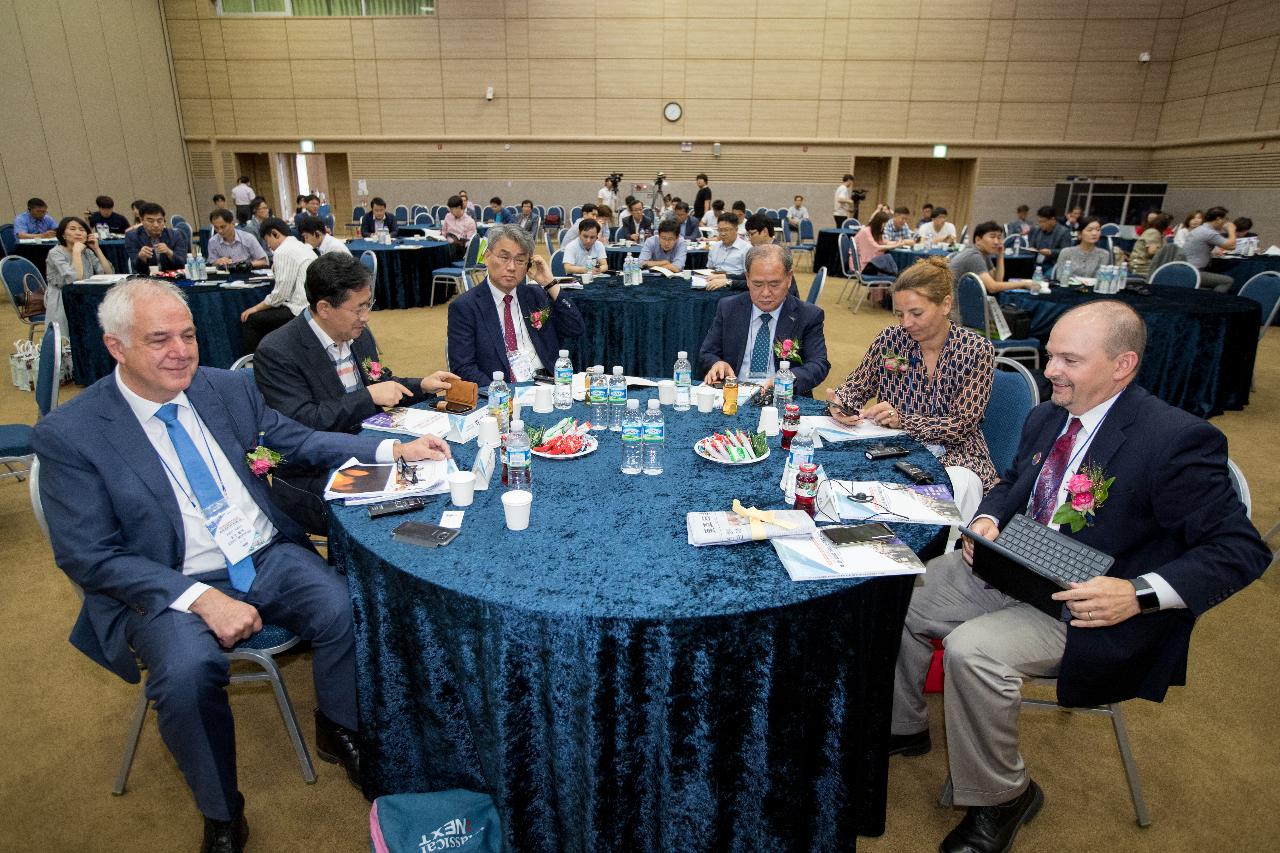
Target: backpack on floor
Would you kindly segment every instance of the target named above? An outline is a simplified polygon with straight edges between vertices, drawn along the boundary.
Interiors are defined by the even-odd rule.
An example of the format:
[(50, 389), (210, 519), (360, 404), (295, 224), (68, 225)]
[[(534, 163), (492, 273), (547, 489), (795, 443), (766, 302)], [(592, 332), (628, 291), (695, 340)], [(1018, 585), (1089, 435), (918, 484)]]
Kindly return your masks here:
[(375, 853), (432, 853), (436, 851), (461, 851), (465, 853), (503, 853), (503, 838), (496, 809), (489, 795), (459, 789), (438, 792), (395, 794), (378, 797), (372, 805), (370, 816), (371, 850)]

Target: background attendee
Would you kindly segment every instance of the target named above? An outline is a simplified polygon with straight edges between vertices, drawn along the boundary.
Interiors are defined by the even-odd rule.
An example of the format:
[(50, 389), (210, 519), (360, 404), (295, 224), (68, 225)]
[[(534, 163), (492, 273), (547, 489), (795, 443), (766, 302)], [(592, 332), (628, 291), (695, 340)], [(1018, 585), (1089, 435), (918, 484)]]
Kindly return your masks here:
[(1025, 287), (1025, 283), (1004, 281), (1004, 228), (994, 221), (986, 221), (975, 226), (973, 245), (960, 250), (949, 262), (949, 267), (957, 283), (966, 272), (978, 276), (988, 294), (994, 294), (1001, 291)]
[(115, 272), (111, 264), (104, 254), (95, 232), (84, 220), (77, 217), (64, 217), (55, 229), (55, 234), (58, 244), (47, 254), (45, 277), (45, 321), (58, 323), (64, 339), (69, 333), (65, 311), (62, 303), (62, 290), (66, 285), (100, 274), (111, 274)]
[(738, 222), (739, 236), (746, 237), (746, 221), (749, 215), (745, 202), (741, 200), (733, 201), (731, 208), (731, 212), (737, 217)]
[(1228, 292), (1234, 287), (1234, 280), (1229, 276), (1207, 271), (1215, 247), (1227, 252), (1235, 248), (1236, 242), (1235, 224), (1227, 219), (1228, 211), (1221, 207), (1214, 207), (1205, 211), (1203, 223), (1191, 231), (1187, 236), (1183, 249), (1187, 262), (1200, 271), (1200, 287), (1211, 288), (1219, 292)]
[(344, 242), (327, 232), (324, 222), (317, 217), (304, 217), (299, 227), (299, 235), (305, 243), (317, 252), (321, 256), (332, 253), (336, 253), (350, 256), (352, 254)]
[[(363, 364), (382, 361), (368, 322), (374, 302), (372, 273), (349, 254), (329, 253), (308, 266), (305, 281), (308, 309), (266, 336), (255, 350), (254, 379), (266, 402), (275, 411), (313, 429), (354, 434), (360, 431), (362, 421), (387, 407), (415, 405), (440, 390), (447, 390), (454, 375), (442, 370), (423, 378), (371, 376)], [(323, 494), (330, 470), (286, 462), (272, 475), (271, 496), (274, 502), (309, 533), (327, 536), (328, 526)]]
[(249, 177), (241, 175), (237, 184), (231, 191), (232, 201), (235, 206), (237, 224), (242, 225), (248, 220), (252, 213), (251, 204), (257, 194), (251, 185)]
[(958, 238), (954, 224), (947, 221), (948, 213), (945, 207), (933, 207), (932, 212), (932, 218), (918, 229), (918, 238), (927, 245), (932, 244), (954, 244)]
[(898, 271), (897, 263), (888, 252), (904, 244), (899, 241), (887, 241), (884, 236), (884, 227), (891, 217), (881, 209), (873, 215), (869, 223), (858, 231), (853, 238), (862, 267), (859, 272), (870, 274), (896, 275)]
[[(539, 371), (551, 371), (564, 340), (582, 335), (586, 326), (576, 307), (562, 295), (559, 285), (555, 284), (547, 261), (534, 253), (533, 239), (525, 231), (513, 225), (490, 226), (484, 262), (487, 270), (486, 281), (451, 300), (448, 310), (448, 355), (451, 370), (461, 378), (488, 387), (494, 372), (502, 372), (509, 381), (528, 381)], [(526, 283), (526, 277), (532, 278), (533, 284)]]
[(292, 319), (306, 308), (305, 278), (306, 270), (317, 258), (313, 249), (292, 236), (288, 224), (276, 217), (264, 222), (260, 230), (272, 253), (274, 288), (260, 302), (241, 313), (242, 331), (242, 350), (252, 354), (263, 337)]
[(564, 246), (573, 240), (577, 238), (579, 226), (582, 221), (588, 219), (595, 221), (597, 218), (597, 206), (593, 201), (582, 205), (579, 218), (568, 227), (560, 241), (561, 246)]
[(673, 220), (679, 226), (681, 238), (688, 240), (699, 239), (701, 234), (698, 219), (692, 216), (688, 204), (682, 201), (675, 201), (672, 206)]
[(58, 224), (48, 213), (47, 203), (42, 199), (36, 197), (28, 200), (26, 212), (19, 213), (14, 222), (14, 231), (18, 239), (29, 239), (53, 237)]
[(573, 240), (564, 243), (562, 261), (567, 273), (579, 274), (589, 272), (602, 272), (607, 269), (607, 254), (603, 241), (599, 239), (602, 226), (597, 221), (583, 217), (580, 221), (578, 234)]
[(1005, 233), (1010, 236), (1017, 235), (1027, 235), (1031, 231), (1032, 225), (1028, 218), (1029, 212), (1029, 206), (1024, 204), (1016, 207), (1016, 218), (1005, 226)]
[(788, 221), (790, 228), (798, 230), (802, 221), (810, 219), (810, 213), (804, 205), (804, 198), (801, 194), (793, 197), (793, 205), (784, 211), (783, 215)]
[(665, 220), (658, 224), (657, 234), (646, 239), (642, 247), (639, 258), (643, 268), (661, 268), (676, 272), (683, 271), (686, 260), (686, 244), (679, 234), (680, 226), (673, 220)]
[(303, 208), (296, 213), (293, 222), (295, 229), (299, 226), (303, 217), (308, 215), (315, 217), (319, 217), (320, 200), (318, 195), (313, 193), (305, 196), (303, 200)]
[(157, 203), (145, 202), (140, 207), (141, 227), (128, 232), (125, 239), (125, 250), (133, 265), (133, 272), (144, 273), (152, 266), (158, 266), (161, 271), (184, 270), (189, 249), (188, 238), (183, 230), (172, 228), (166, 224), (166, 213), (163, 207)]
[(728, 377), (772, 387), (777, 368), (781, 342), (791, 340), (791, 369), (795, 375), (794, 394), (812, 396), (813, 389), (825, 379), (830, 369), (823, 331), (824, 312), (817, 306), (804, 301), (789, 293), (792, 277), (792, 256), (785, 247), (770, 244), (751, 248), (746, 254), (747, 292), (720, 299), (712, 325), (700, 347), (698, 364), (707, 384), (721, 382)]
[[(611, 176), (607, 176), (603, 181), (603, 185), (597, 193), (597, 203), (608, 206), (611, 211), (619, 209), (618, 181)], [(612, 224), (611, 220), (601, 220), (608, 224)]]
[(747, 217), (742, 232), (752, 246), (768, 244), (775, 242), (774, 230), (770, 219), (763, 214), (753, 214)]
[(440, 230), (449, 245), (451, 256), (455, 261), (465, 258), (468, 243), (477, 233), (476, 221), (465, 211), (465, 202), (461, 196), (454, 195), (447, 200), (448, 213), (441, 219)]
[(106, 225), (111, 234), (123, 234), (129, 229), (129, 222), (124, 216), (114, 211), (114, 201), (110, 196), (100, 195), (95, 200), (96, 211), (90, 214), (88, 223), (91, 230), (95, 230), (99, 224)]
[(228, 209), (221, 208), (213, 211), (210, 215), (211, 231), (208, 247), (207, 261), (215, 266), (228, 267), (234, 264), (247, 263), (253, 268), (265, 268), (270, 264), (267, 255), (255, 236), (235, 227), (234, 216)]
[(625, 239), (640, 243), (652, 231), (653, 225), (649, 217), (645, 215), (643, 202), (639, 200), (634, 200), (628, 204), (628, 215), (621, 220), (619, 239)]
[[(830, 413), (840, 423), (856, 424), (866, 418), (888, 428), (905, 430), (911, 437), (929, 446), (945, 465), (971, 469), (982, 481), (985, 492), (999, 480), (980, 428), (990, 396), (995, 352), (991, 342), (974, 331), (951, 324), (955, 280), (944, 258), (935, 256), (917, 262), (900, 275), (891, 290), (894, 312), (900, 323), (881, 332), (872, 342), (858, 368), (829, 397), (841, 408)], [(1002, 239), (1001, 227), (993, 222), (996, 239)], [(886, 360), (897, 359), (894, 370), (886, 369)]]
[(917, 224), (917, 230), (932, 221), (934, 213), (934, 207), (931, 203), (927, 202), (921, 207), (921, 218)]
[(254, 236), (265, 251), (267, 251), (267, 245), (260, 232), (262, 223), (271, 217), (271, 210), (265, 198), (258, 196), (250, 201), (251, 215), (244, 225), (242, 230)]
[(1040, 256), (1037, 260), (1037, 265), (1053, 266), (1062, 250), (1073, 244), (1069, 230), (1058, 222), (1054, 209), (1050, 206), (1043, 206), (1037, 210), (1037, 228), (1032, 230), (1027, 236), (1028, 248)]
[(1147, 277), (1150, 267), (1151, 259), (1165, 243), (1164, 231), (1168, 228), (1173, 219), (1169, 213), (1158, 212), (1155, 218), (1147, 223), (1146, 227), (1139, 236), (1129, 257), (1130, 272), (1134, 275)]
[(388, 211), (387, 203), (380, 197), (373, 197), (370, 202), (370, 209), (362, 218), (360, 229), (361, 237), (368, 238), (373, 236), (379, 228), (385, 228), (393, 239), (397, 236), (399, 224), (393, 214)]
[(714, 199), (711, 204), (710, 210), (704, 213), (699, 222), (701, 227), (711, 228), (715, 228), (719, 219), (725, 212), (725, 202), (720, 199)]
[(533, 201), (526, 199), (521, 201), (521, 208), (513, 223), (516, 224), (532, 236), (537, 237), (536, 233), (539, 225), (539, 219), (535, 213), (533, 207)]
[(1067, 285), (1066, 272), (1069, 263), (1071, 277), (1095, 278), (1101, 266), (1112, 263), (1112, 253), (1098, 246), (1101, 235), (1101, 220), (1096, 217), (1089, 217), (1081, 222), (1079, 245), (1065, 247), (1061, 252), (1054, 270), (1054, 277), (1061, 285)]
[(899, 206), (894, 209), (891, 220), (884, 225), (883, 234), (883, 240), (887, 242), (896, 242), (902, 245), (913, 245), (916, 239), (916, 235), (909, 225), (910, 209), (905, 206)]
[(130, 205), (133, 221), (128, 230), (133, 230), (141, 227), (141, 208), (146, 202), (141, 199), (135, 199)]
[(739, 228), (737, 218), (733, 213), (722, 213), (718, 219), (717, 224), (718, 240), (710, 246), (708, 262), (710, 268), (728, 275), (742, 276), (745, 271), (745, 256), (751, 245), (748, 241), (739, 236)]
[(834, 195), (834, 213), (835, 227), (840, 228), (846, 219), (853, 216), (854, 207), (852, 197), (854, 178), (853, 174), (845, 174), (840, 185), (836, 187)]
[(489, 205), (491, 214), (489, 222), (502, 224), (508, 221), (507, 215), (503, 207), (503, 203), (500, 197), (495, 196), (490, 199)]
[(1253, 222), (1251, 218), (1242, 216), (1234, 219), (1233, 223), (1235, 227), (1236, 238), (1254, 237), (1258, 235), (1252, 233)]
[[(1078, 239), (1078, 235), (1081, 227), (1081, 222), (1083, 215), (1083, 209), (1079, 206), (1075, 206), (1070, 209), (1065, 218), (1063, 224), (1069, 231), (1074, 239)], [(1140, 227), (1139, 231), (1143, 230)]]
[(695, 218), (701, 220), (706, 214), (714, 194), (709, 186), (708, 176), (704, 173), (699, 173), (694, 180), (697, 187), (692, 211)]
[(211, 200), (215, 209), (226, 207), (227, 202), (225, 194), (217, 193), (212, 196)]
[(1173, 235), (1173, 243), (1181, 248), (1185, 246), (1186, 240), (1191, 231), (1203, 224), (1205, 217), (1204, 211), (1200, 210), (1192, 210), (1184, 219), (1181, 225), (1176, 228)]

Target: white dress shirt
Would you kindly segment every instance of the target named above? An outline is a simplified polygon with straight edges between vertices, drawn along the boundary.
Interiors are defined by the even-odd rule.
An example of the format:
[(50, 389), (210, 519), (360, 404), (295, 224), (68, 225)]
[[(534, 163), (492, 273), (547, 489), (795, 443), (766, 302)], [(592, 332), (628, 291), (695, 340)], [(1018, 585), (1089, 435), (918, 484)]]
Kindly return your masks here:
[[(524, 354), (533, 371), (545, 369), (534, 346), (525, 321), (517, 294), (513, 289), (512, 293), (511, 312), (519, 352)], [(506, 295), (490, 282), (489, 285), (495, 304), (499, 320), (499, 327), (503, 330), (505, 350), (505, 320), (506, 306), (504, 300)]]
[(274, 250), (272, 262), (275, 284), (274, 288), (263, 300), (271, 307), (285, 305), (295, 317), (307, 307), (305, 288), (305, 279), (307, 268), (318, 257), (311, 247), (294, 237), (289, 236)]
[[(1067, 431), (1072, 417), (1079, 417), (1081, 428), (1076, 437), (1054, 504), (1055, 510), (1068, 500), (1070, 479), (1077, 473), (1086, 460), (1088, 449), (1114, 403), (1119, 398), (1119, 393), (1077, 416), (1069, 415), (1055, 440)], [(1156, 592), (1161, 609), (1185, 608), (1186, 604), (1174, 588), (1157, 573), (1151, 572), (1139, 576), (1147, 581)], [(1027, 505), (1028, 510), (1035, 491), (1034, 486)], [(978, 516), (987, 518), (996, 523), (996, 519), (991, 516)]]
[(250, 184), (238, 183), (231, 191), (231, 196), (234, 204), (244, 206), (249, 205), (255, 196), (255, 192)]
[(346, 245), (345, 242), (336, 238), (330, 234), (325, 234), (319, 246), (316, 250), (321, 256), (333, 252), (335, 252), (349, 256), (352, 254)]
[(765, 373), (752, 375), (749, 370), (751, 362), (751, 357), (760, 327), (760, 317), (764, 316), (764, 312), (753, 304), (750, 319), (748, 324), (746, 346), (741, 364), (737, 367), (737, 375), (740, 381), (764, 382), (775, 375), (774, 361), (772, 349), (782, 305), (768, 314), (771, 318), (769, 326), (770, 341)]
[(710, 268), (719, 270), (731, 275), (745, 275), (745, 254), (751, 247), (750, 242), (738, 236), (733, 244), (726, 247), (722, 241), (718, 241), (710, 248), (708, 262)]

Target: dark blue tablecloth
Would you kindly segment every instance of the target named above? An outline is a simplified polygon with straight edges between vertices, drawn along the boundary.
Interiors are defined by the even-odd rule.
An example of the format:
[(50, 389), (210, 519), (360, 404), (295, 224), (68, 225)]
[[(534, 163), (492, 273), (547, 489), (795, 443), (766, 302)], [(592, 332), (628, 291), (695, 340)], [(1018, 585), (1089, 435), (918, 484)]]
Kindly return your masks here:
[[(609, 270), (622, 271), (624, 261), (627, 255), (632, 254), (638, 256), (642, 248), (639, 244), (630, 246), (606, 246), (606, 252)], [(707, 268), (709, 252), (705, 250), (695, 250), (687, 251), (686, 256), (685, 269), (692, 270)]]
[[(734, 498), (762, 507), (782, 508), (780, 450), (757, 466), (731, 468), (702, 461), (690, 449), (697, 438), (730, 424), (754, 426), (758, 411), (745, 407), (738, 418), (667, 411), (666, 473), (657, 477), (621, 475), (619, 436), (604, 432), (599, 451), (576, 461), (534, 459), (532, 527), (517, 534), (504, 529), (498, 480), (468, 508), (460, 536), (445, 549), (428, 550), (393, 542), (389, 532), (407, 518), (435, 521), (448, 502), (442, 497), (419, 515), (369, 521), (365, 509), (334, 506), (330, 550), (335, 564), (347, 572), (354, 603), (364, 782), (369, 795), (463, 787), (493, 796), (510, 850), (603, 851), (640, 850), (724, 851), (853, 849), (855, 835), (883, 833), (893, 669), (912, 579), (791, 583), (767, 542), (699, 549), (686, 545), (686, 511), (729, 509)], [(900, 480), (889, 463), (869, 464), (855, 442), (818, 450), (818, 458), (833, 476)], [(919, 552), (939, 549), (938, 527), (901, 525), (898, 534)], [(916, 444), (911, 460), (944, 478), (937, 460)], [(474, 446), (454, 447), (461, 464), (470, 462)], [(547, 424), (559, 416), (529, 415), (532, 423)]]
[[(224, 289), (214, 285), (194, 285), (182, 288), (194, 317), (201, 365), (227, 369), (242, 354), (240, 313), (261, 301), (272, 289), (269, 285), (246, 289)], [(78, 385), (87, 386), (114, 370), (115, 362), (102, 341), (102, 330), (97, 318), (97, 311), (109, 287), (105, 285), (73, 284), (63, 288), (63, 301), (68, 323), (73, 365), (73, 378)]]
[(431, 292), (433, 270), (450, 266), (451, 258), (447, 244), (439, 241), (399, 241), (389, 246), (363, 239), (348, 242), (348, 249), (358, 258), (363, 251), (373, 251), (379, 260), (375, 292), (376, 309), (399, 309), (443, 303), (447, 298), (447, 289), (443, 284), (438, 287), (433, 300)]
[(1210, 264), (1209, 271), (1230, 276), (1234, 282), (1231, 292), (1236, 292), (1253, 276), (1265, 271), (1280, 271), (1280, 256), (1269, 256), (1255, 255), (1247, 258), (1212, 258)]
[(576, 370), (599, 363), (606, 366), (621, 365), (626, 373), (633, 376), (670, 376), (678, 351), (685, 350), (695, 364), (702, 341), (712, 324), (719, 300), (738, 291), (723, 289), (715, 291), (694, 290), (684, 278), (667, 278), (651, 272), (640, 286), (622, 287), (620, 276), (598, 277), (582, 290), (564, 292), (583, 314), (586, 330), (583, 337), (565, 342)]
[(1148, 342), (1137, 380), (1144, 388), (1172, 405), (1207, 419), (1226, 410), (1241, 409), (1248, 403), (1261, 320), (1260, 305), (1251, 300), (1203, 290), (1154, 286), (1149, 297), (1126, 291), (1111, 297), (1054, 287), (1048, 296), (1006, 291), (999, 295), (999, 302), (1029, 310), (1031, 317), (1031, 336), (1046, 343), (1054, 321), (1069, 308), (1094, 299), (1118, 298), (1135, 308), (1147, 324)]
[(840, 234), (847, 234), (852, 236), (858, 232), (858, 228), (844, 229), (846, 228), (819, 228), (816, 238), (812, 269), (815, 273), (820, 268), (827, 268), (829, 276), (842, 276), (838, 242)]
[[(1005, 279), (1030, 279), (1034, 275), (1036, 254), (1027, 252), (1019, 252), (1014, 255), (1006, 255), (1004, 259), (1005, 265)], [(938, 249), (934, 249), (927, 251), (915, 251), (904, 249), (895, 249), (888, 252), (894, 259), (898, 266), (900, 272), (906, 269), (917, 261), (927, 256), (945, 254), (952, 255), (956, 253)]]
[[(34, 264), (43, 277), (46, 273), (47, 255), (58, 243), (52, 241), (47, 243), (20, 243), (17, 248), (16, 254), (26, 258)], [(113, 238), (101, 242), (104, 255), (117, 273), (128, 273), (128, 257), (125, 251), (123, 238)]]

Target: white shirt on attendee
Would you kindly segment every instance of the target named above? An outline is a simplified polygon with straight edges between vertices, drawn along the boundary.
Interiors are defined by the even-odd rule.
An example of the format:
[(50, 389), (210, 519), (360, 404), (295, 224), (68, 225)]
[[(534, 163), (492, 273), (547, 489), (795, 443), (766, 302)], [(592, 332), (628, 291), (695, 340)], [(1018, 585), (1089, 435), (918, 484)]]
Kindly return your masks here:
[(957, 235), (954, 223), (950, 222), (945, 222), (940, 232), (935, 230), (933, 221), (929, 221), (919, 228), (917, 236), (922, 241), (928, 240), (935, 242), (944, 240), (948, 237), (955, 239)]
[(750, 242), (739, 236), (732, 245), (727, 246), (721, 241), (716, 241), (709, 250), (708, 263), (710, 268), (734, 275), (743, 275), (745, 271), (745, 254), (751, 247)]
[(335, 252), (349, 256), (352, 254), (346, 245), (344, 241), (338, 239), (330, 234), (325, 234), (319, 246), (316, 250), (321, 256), (333, 252)]
[(295, 317), (307, 307), (305, 288), (305, 277), (307, 269), (317, 256), (314, 250), (303, 242), (292, 236), (288, 236), (273, 252), (272, 267), (274, 273), (275, 287), (263, 300), (271, 307), (285, 305)]
[(251, 203), (256, 194), (251, 185), (243, 183), (238, 183), (231, 191), (231, 196), (234, 204), (241, 206), (246, 206)]
[(709, 208), (704, 214), (700, 222), (701, 227), (709, 228), (714, 230), (716, 227), (718, 214)]
[(848, 217), (852, 215), (852, 197), (850, 188), (843, 183), (836, 187), (834, 195), (834, 215), (837, 217)]
[[(517, 341), (517, 347), (519, 352), (524, 355), (534, 371), (544, 368), (531, 339), (522, 312), (518, 296), (512, 291), (511, 314)], [(506, 311), (505, 294), (493, 284), (488, 283), (495, 303), (500, 327), (505, 335), (505, 317)]]

